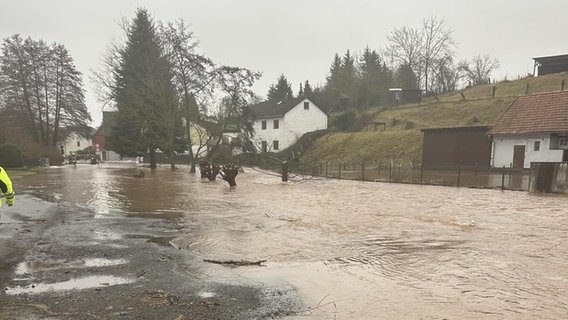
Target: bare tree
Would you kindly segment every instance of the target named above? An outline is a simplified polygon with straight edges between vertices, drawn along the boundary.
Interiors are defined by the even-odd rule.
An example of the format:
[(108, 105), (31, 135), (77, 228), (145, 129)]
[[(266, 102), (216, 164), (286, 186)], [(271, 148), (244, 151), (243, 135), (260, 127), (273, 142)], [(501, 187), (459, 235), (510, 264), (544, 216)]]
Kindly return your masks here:
[(422, 20), (422, 25), (420, 29), (411, 28), (406, 26), (396, 29), (390, 33), (387, 37), (389, 44), (383, 54), (388, 62), (389, 58), (391, 63), (400, 66), (404, 65), (415, 73), (418, 83), (422, 84), (427, 93), (432, 81), (432, 74), (436, 64), (443, 60), (454, 56), (454, 51), (455, 43), (452, 37), (452, 30), (447, 28), (445, 20), (434, 17)]
[(88, 123), (91, 119), (86, 107), (81, 74), (76, 68), (70, 55), (66, 48), (62, 45), (55, 43), (48, 45), (42, 40), (36, 41), (30, 38), (23, 40), (18, 34), (4, 40), (0, 57), (0, 91), (8, 108), (27, 124), (27, 128), (37, 143), (47, 146), (55, 146), (60, 138), (59, 131), (61, 127), (70, 127), (79, 128), (82, 134), (88, 130)]
[[(256, 80), (260, 78), (261, 74), (241, 67), (236, 67), (224, 66), (219, 69), (219, 76), (217, 80), (221, 93), (225, 95), (224, 115), (218, 119), (218, 128), (216, 133), (217, 139), (208, 153), (207, 159), (210, 159), (222, 141), (222, 135), (226, 130), (228, 125), (232, 123), (239, 127), (242, 140), (249, 140), (253, 133), (249, 123), (252, 116), (248, 107), (250, 102), (257, 97), (252, 90), (252, 86)], [(248, 143), (246, 141), (242, 141), (243, 145)]]
[(464, 72), (465, 76), (469, 83), (469, 85), (476, 85), (488, 83), (490, 82), (490, 76), (492, 72), (499, 68), (499, 62), (497, 58), (493, 57), (488, 54), (483, 55), (477, 55), (469, 61), (464, 61), (460, 63), (460, 69)]
[(390, 60), (391, 65), (405, 65), (419, 77), (422, 73), (420, 67), (420, 61), (423, 44), (422, 34), (421, 34), (420, 30), (404, 26), (394, 30), (386, 37), (389, 43), (383, 55), (387, 61)]
[(447, 28), (445, 19), (439, 19), (435, 17), (431, 17), (423, 20), (421, 33), (422, 39), (422, 44), (420, 52), (420, 60), (423, 66), (423, 73), (424, 77), (425, 91), (429, 92), (429, 76), (432, 71), (433, 73), (434, 64), (444, 58), (454, 56), (453, 50), (455, 46), (455, 43), (452, 37), (452, 30)]
[[(175, 23), (169, 23), (160, 27), (160, 32), (165, 47), (165, 51), (171, 63), (174, 75), (174, 82), (180, 95), (180, 106), (184, 119), (189, 153), (191, 160), (191, 172), (195, 172), (200, 149), (204, 147), (202, 135), (198, 133), (197, 141), (192, 140), (192, 131), (199, 131), (201, 127), (197, 124), (201, 118), (197, 100), (205, 100), (212, 95), (213, 89), (213, 81), (218, 75), (218, 71), (213, 63), (210, 59), (195, 52), (198, 44), (193, 35), (186, 25), (183, 20), (179, 20)], [(197, 152), (194, 153), (193, 147), (197, 143)]]
[(433, 75), (433, 79), (431, 89), (437, 93), (451, 92), (456, 90), (460, 81), (463, 76), (463, 72), (462, 72), (460, 67), (454, 63), (453, 58), (449, 56), (436, 61), (432, 70)]

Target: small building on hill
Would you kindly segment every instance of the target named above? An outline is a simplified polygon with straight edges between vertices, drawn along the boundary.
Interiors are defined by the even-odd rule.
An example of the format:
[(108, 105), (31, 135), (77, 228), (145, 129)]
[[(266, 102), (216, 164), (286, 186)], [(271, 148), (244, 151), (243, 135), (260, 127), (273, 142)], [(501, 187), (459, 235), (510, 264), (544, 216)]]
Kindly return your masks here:
[(265, 152), (277, 152), (287, 148), (293, 144), (298, 140), (306, 133), (319, 130), (327, 129), (328, 125), (328, 114), (321, 108), (308, 98), (301, 97), (286, 101), (266, 101), (250, 107), (256, 117), (253, 123), (254, 135), (253, 139), (257, 148)]
[(533, 58), (534, 62), (534, 74), (539, 76), (557, 73), (564, 72), (568, 71), (568, 54), (564, 54), (566, 55), (561, 55), (549, 56)]
[(511, 167), (519, 169), (530, 168), (531, 162), (559, 162), (568, 161), (568, 90), (559, 92), (541, 93), (523, 96), (519, 97), (498, 119), (495, 124), (488, 132), (492, 140), (492, 167)]
[(412, 89), (394, 88), (390, 88), (389, 91), (391, 94), (389, 99), (390, 105), (397, 107), (404, 104), (421, 104), (422, 94), (423, 90), (419, 89)]
[(442, 169), (460, 167), (474, 167), (487, 170), (490, 166), (491, 146), (491, 140), (486, 134), (489, 129), (488, 125), (468, 127), (436, 128), (420, 130), (424, 133), (422, 163), (425, 168), (438, 168)]

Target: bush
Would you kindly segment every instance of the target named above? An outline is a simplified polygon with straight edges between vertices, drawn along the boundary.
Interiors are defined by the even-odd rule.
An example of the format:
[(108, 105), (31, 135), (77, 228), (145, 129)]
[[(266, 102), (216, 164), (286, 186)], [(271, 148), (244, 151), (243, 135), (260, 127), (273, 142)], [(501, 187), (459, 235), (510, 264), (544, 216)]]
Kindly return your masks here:
[(352, 130), (355, 125), (357, 118), (357, 114), (353, 111), (350, 111), (337, 115), (331, 119), (330, 127), (335, 129), (339, 131), (347, 131)]
[(21, 151), (14, 145), (10, 144), (4, 144), (0, 146), (0, 165), (5, 167), (10, 168), (22, 167), (24, 163), (23, 164), (23, 159)]

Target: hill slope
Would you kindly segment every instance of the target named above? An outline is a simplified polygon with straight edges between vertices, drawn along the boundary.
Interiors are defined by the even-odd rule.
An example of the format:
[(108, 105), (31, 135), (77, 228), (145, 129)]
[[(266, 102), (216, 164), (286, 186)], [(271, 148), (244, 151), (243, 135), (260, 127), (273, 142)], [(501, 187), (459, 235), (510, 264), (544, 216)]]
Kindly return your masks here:
[[(423, 136), (420, 129), (429, 128), (493, 125), (497, 119), (515, 100), (519, 96), (532, 93), (558, 91), (563, 88), (564, 79), (568, 79), (568, 72), (538, 77), (528, 77), (513, 81), (506, 80), (495, 84), (489, 84), (472, 87), (463, 90), (425, 99), (418, 105), (404, 105), (397, 108), (387, 108), (377, 113), (368, 121), (383, 122), (385, 131), (364, 131), (352, 133), (330, 133), (316, 140), (309, 149), (304, 152), (301, 161), (312, 161), (316, 160), (350, 162), (355, 161), (411, 161), (418, 164), (422, 156), (422, 142)], [(565, 87), (568, 89), (568, 80)]]

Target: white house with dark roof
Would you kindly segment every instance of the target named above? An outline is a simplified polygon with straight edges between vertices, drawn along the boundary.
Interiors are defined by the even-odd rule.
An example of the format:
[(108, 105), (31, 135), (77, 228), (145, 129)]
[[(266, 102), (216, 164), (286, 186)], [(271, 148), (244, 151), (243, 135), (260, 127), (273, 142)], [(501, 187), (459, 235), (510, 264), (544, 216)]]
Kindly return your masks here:
[(492, 138), (492, 167), (530, 168), (531, 162), (559, 162), (568, 161), (568, 90), (559, 92), (541, 93), (519, 97), (498, 119), (493, 127), (487, 132)]
[(59, 148), (63, 156), (64, 155), (69, 155), (70, 152), (76, 153), (85, 149), (85, 148), (92, 147), (92, 138), (95, 132), (95, 129), (90, 127), (86, 130), (80, 130), (74, 127), (66, 127), (62, 128), (60, 133), (62, 137), (61, 141), (58, 142)]
[(253, 139), (258, 149), (262, 151), (277, 152), (286, 148), (292, 145), (301, 137), (306, 133), (319, 130), (327, 129), (328, 125), (328, 114), (308, 98), (302, 97), (283, 102), (266, 101), (250, 107), (256, 117), (253, 123), (254, 135)]

